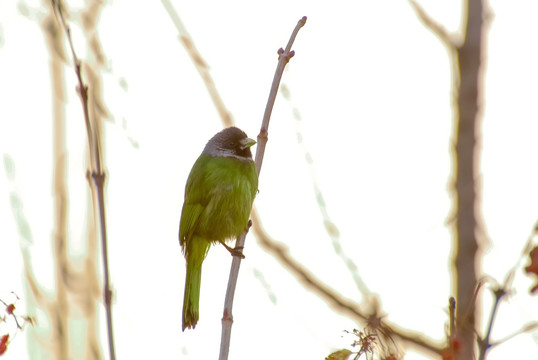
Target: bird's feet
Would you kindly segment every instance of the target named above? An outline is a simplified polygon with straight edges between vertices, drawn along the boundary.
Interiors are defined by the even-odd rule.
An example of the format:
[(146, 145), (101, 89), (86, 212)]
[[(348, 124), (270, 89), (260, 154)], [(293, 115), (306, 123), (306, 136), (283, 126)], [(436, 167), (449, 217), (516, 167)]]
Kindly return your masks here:
[(223, 242), (220, 243), (230, 252), (230, 255), (238, 257), (244, 260), (245, 256), (243, 253), (243, 247), (240, 247), (232, 248), (227, 245)]

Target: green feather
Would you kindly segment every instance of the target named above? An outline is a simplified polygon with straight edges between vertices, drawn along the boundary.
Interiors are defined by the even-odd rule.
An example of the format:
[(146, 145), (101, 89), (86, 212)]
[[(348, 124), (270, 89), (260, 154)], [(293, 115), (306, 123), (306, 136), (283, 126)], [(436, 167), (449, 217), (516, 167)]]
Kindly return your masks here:
[(232, 157), (215, 157), (206, 153), (202, 153), (193, 166), (186, 185), (184, 203), (181, 216), (179, 238), (187, 263), (187, 269), (183, 311), (183, 329), (195, 327), (199, 317), (199, 301), (202, 263), (212, 242), (221, 242), (238, 237), (247, 227), (252, 204), (257, 192), (258, 177), (254, 161)]
[(211, 244), (204, 239), (194, 237), (187, 244), (188, 252), (190, 255), (187, 264), (186, 280), (184, 293), (183, 316), (183, 330), (186, 328), (194, 328), (199, 318), (199, 301), (201, 281), (202, 262)]

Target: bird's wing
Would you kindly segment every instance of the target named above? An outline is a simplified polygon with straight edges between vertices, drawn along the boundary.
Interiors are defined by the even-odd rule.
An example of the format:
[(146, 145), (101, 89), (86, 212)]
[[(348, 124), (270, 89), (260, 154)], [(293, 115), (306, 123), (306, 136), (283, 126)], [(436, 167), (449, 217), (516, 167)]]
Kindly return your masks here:
[(195, 163), (187, 181), (185, 192), (185, 198), (180, 220), (179, 239), (184, 252), (186, 244), (191, 237), (201, 214), (209, 203), (210, 197), (208, 192), (204, 191), (206, 178), (204, 162), (204, 158), (202, 155)]
[(201, 213), (204, 209), (206, 207), (198, 203), (192, 203), (190, 204), (185, 202), (183, 206), (180, 223), (179, 239), (181, 244), (182, 248), (191, 236), (192, 232), (195, 228), (197, 222)]

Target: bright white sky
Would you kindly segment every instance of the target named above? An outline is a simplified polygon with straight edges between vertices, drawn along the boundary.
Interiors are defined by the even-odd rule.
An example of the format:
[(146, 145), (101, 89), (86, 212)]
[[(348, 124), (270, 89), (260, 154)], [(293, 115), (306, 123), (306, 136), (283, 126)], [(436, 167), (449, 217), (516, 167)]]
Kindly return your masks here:
[[(406, 1), (306, 1), (238, 1), (172, 2), (208, 65), (224, 101), (238, 125), (254, 138), (257, 134), (277, 60), (277, 49), (285, 45), (297, 21), (304, 15), (309, 16), (294, 45), (296, 53), (282, 79), (291, 92), (293, 105), (279, 95), (274, 109), (257, 203), (265, 229), (276, 239), (287, 245), (295, 258), (348, 298), (361, 300), (349, 273), (334, 253), (317, 208), (308, 167), (296, 135), (297, 124), (290, 106), (300, 109), (302, 138), (313, 159), (315, 176), (325, 198), (329, 214), (338, 227), (346, 254), (355, 261), (368, 287), (379, 296), (389, 320), (437, 339), (443, 339), (447, 302), (450, 295), (449, 261), (451, 234), (446, 222), (451, 212), (450, 194), (452, 121), (448, 51), (434, 35), (424, 28)], [(195, 331), (181, 332), (181, 311), (184, 281), (184, 261), (176, 237), (185, 181), (192, 165), (207, 140), (223, 126), (161, 2), (115, 0), (103, 7), (98, 29), (108, 67), (103, 75), (103, 94), (110, 118), (106, 125), (106, 165), (109, 175), (107, 195), (111, 272), (115, 294), (114, 306), (117, 358), (205, 359), (217, 358), (224, 296), (231, 258), (223, 248), (212, 248), (204, 264), (199, 324)], [(483, 208), (485, 223), (483, 273), (501, 281), (515, 263), (538, 215), (538, 140), (538, 53), (536, 45), (538, 3), (533, 0), (499, 1), (491, 1), (491, 24), (489, 28), (481, 168)], [(0, 2), (0, 153), (13, 159), (17, 178), (8, 182), (4, 170), (0, 176), (0, 222), (2, 257), (0, 264), (0, 299), (13, 290), (23, 298), (27, 297), (21, 279), (21, 248), (30, 250), (41, 285), (52, 290), (51, 241), (53, 227), (50, 58), (39, 23), (45, 11), (41, 1)], [(359, 326), (330, 310), (326, 304), (304, 288), (249, 236), (236, 294), (230, 359), (320, 359), (353, 341), (342, 332)], [(75, 258), (86, 251), (83, 240), (86, 232), (85, 130), (71, 66), (65, 68), (69, 195), (71, 254)], [(538, 317), (538, 299), (527, 295), (532, 282), (517, 270), (514, 296), (501, 306), (492, 338), (497, 339), (512, 333), (523, 324)], [(538, 358), (538, 334), (519, 336), (491, 351), (489, 360), (521, 357)], [(424, 8), (450, 31), (458, 31), (460, 10), (452, 1), (422, 0)], [(12, 192), (19, 196), (34, 239), (32, 245), (21, 241), (9, 202)], [(76, 48), (83, 60), (87, 59), (86, 43), (76, 18), (71, 20)], [(26, 336), (18, 336), (9, 348), (10, 358), (26, 359)], [(489, 313), (491, 298), (484, 292), (484, 317)], [(37, 314), (39, 325), (46, 330), (47, 319)], [(410, 351), (405, 359), (425, 359)], [(70, 6), (81, 8), (84, 2), (72, 2)], [(30, 11), (27, 17), (20, 13), (22, 6)], [(106, 355), (103, 320), (103, 351)]]

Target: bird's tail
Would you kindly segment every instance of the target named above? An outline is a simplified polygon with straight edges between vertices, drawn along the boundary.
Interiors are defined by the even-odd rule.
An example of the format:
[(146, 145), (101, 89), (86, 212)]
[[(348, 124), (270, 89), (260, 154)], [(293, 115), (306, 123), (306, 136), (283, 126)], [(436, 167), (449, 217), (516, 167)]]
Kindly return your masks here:
[(210, 243), (206, 240), (202, 238), (197, 238), (195, 237), (190, 239), (190, 243), (187, 244), (185, 256), (187, 261), (186, 277), (184, 295), (182, 326), (183, 331), (187, 328), (195, 328), (199, 318), (199, 304), (202, 268), (202, 263), (207, 253)]
[(199, 303), (201, 279), (201, 271), (202, 269), (201, 264), (190, 264), (188, 261), (187, 266), (183, 308), (183, 320), (182, 327), (183, 331), (187, 328), (195, 328), (199, 318)]

